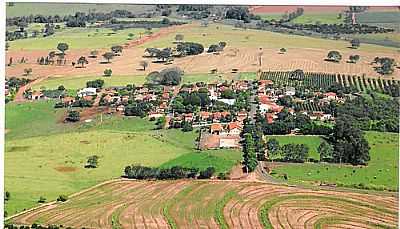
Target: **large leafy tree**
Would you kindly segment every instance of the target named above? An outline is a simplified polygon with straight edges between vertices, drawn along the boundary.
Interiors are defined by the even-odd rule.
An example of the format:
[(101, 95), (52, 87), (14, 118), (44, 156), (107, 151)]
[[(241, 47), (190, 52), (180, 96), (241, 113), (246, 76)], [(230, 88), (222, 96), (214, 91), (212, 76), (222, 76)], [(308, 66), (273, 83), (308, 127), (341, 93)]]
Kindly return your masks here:
[(110, 63), (110, 61), (114, 56), (115, 55), (111, 52), (107, 52), (102, 55), (107, 61), (107, 63)]
[(257, 159), (255, 151), (254, 142), (254, 141), (251, 134), (250, 133), (246, 133), (244, 136), (243, 151), (243, 162), (244, 168), (245, 168), (247, 173), (250, 172), (254, 171), (257, 165)]
[(280, 144), (279, 146), (279, 141), (274, 138), (272, 138), (268, 140), (266, 144), (266, 147), (268, 151), (268, 155), (270, 159), (273, 158), (279, 154)]
[(350, 163), (354, 165), (365, 164), (370, 160), (369, 150), (370, 148), (367, 141), (364, 136), (360, 129), (354, 125), (354, 119), (350, 116), (344, 115), (337, 118), (333, 133), (329, 140), (333, 147), (333, 161), (337, 163)]
[(328, 58), (328, 60), (336, 62), (338, 62), (342, 59), (342, 55), (337, 51), (330, 51), (327, 56)]
[(65, 54), (65, 51), (69, 49), (69, 45), (66, 43), (60, 43), (57, 45), (57, 49), (63, 53), (61, 54)]
[(83, 68), (85, 64), (88, 64), (88, 59), (87, 61), (86, 57), (82, 56), (77, 60), (77, 64), (80, 64), (82, 68)]
[(323, 140), (320, 144), (318, 148), (318, 152), (320, 155), (320, 161), (322, 161), (331, 162), (333, 159), (333, 149), (332, 145), (331, 145), (327, 142)]

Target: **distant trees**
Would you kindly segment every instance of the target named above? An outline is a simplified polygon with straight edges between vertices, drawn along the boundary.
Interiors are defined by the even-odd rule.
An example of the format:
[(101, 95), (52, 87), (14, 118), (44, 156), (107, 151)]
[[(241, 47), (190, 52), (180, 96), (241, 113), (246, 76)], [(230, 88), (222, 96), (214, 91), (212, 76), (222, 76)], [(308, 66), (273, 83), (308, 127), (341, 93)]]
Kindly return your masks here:
[(32, 72), (32, 68), (25, 68), (24, 71), (25, 76), (29, 76)]
[(66, 43), (60, 43), (57, 45), (57, 49), (63, 53), (61, 54), (65, 54), (65, 50), (66, 52), (69, 48), (69, 45)]
[(80, 120), (80, 115), (78, 111), (71, 110), (69, 111), (68, 112), (67, 116), (65, 120), (69, 122), (76, 122)]
[(112, 75), (112, 69), (107, 68), (109, 69), (105, 69), (103, 73), (104, 73), (104, 76), (109, 77)]
[(119, 45), (116, 45), (111, 47), (111, 51), (112, 51), (114, 55), (120, 55), (121, 52), (122, 54), (123, 47)]
[(360, 56), (358, 55), (350, 55), (349, 58), (349, 63), (356, 63), (360, 58)]
[(331, 145), (324, 140), (320, 143), (320, 144), (317, 150), (320, 155), (320, 161), (331, 162), (332, 162), (333, 158), (333, 149), (332, 145)]
[(193, 55), (197, 55), (202, 53), (204, 52), (204, 48), (202, 44), (191, 42), (183, 42), (178, 44), (177, 45), (176, 50), (183, 56)]
[(352, 47), (352, 48), (357, 49), (360, 45), (360, 40), (358, 39), (352, 39), (350, 42), (350, 43)]
[(142, 60), (141, 62), (140, 60), (140, 64), (139, 62), (140, 66), (144, 67), (143, 68), (143, 71), (145, 71), (148, 66), (148, 62), (144, 60)]
[(209, 53), (224, 51), (222, 50), (225, 48), (226, 44), (227, 43), (222, 41), (217, 44), (214, 44), (210, 45), (210, 46), (207, 51)]
[(309, 147), (304, 144), (285, 144), (281, 149), (281, 153), (284, 161), (299, 162), (303, 163), (304, 162), (307, 160), (309, 152)]
[(246, 171), (246, 173), (254, 171), (257, 165), (257, 157), (255, 152), (254, 143), (252, 136), (250, 133), (246, 133), (244, 136), (243, 151), (243, 164)]
[(180, 34), (176, 34), (175, 39), (177, 42), (182, 42), (184, 39), (184, 35)]
[[(268, 151), (268, 156), (270, 159), (276, 157), (279, 153), (280, 147), (279, 142), (274, 138), (272, 138), (268, 140), (266, 144), (266, 147)], [(273, 162), (273, 159), (272, 160)]]
[(149, 167), (138, 165), (131, 165), (125, 167), (124, 172), (124, 177), (143, 180), (144, 179), (172, 180), (178, 179), (191, 178), (208, 179), (212, 177), (215, 172), (215, 167), (209, 167), (201, 171), (197, 168), (193, 167), (191, 168), (187, 168), (179, 166), (174, 166), (170, 168), (157, 168)]
[(286, 48), (281, 48), (280, 51), (281, 54), (287, 53), (285, 52), (287, 51)]
[(62, 202), (64, 202), (68, 200), (68, 196), (66, 195), (60, 195), (57, 199), (57, 201)]
[(97, 50), (92, 50), (90, 53), (89, 58), (97, 58), (98, 52)]
[(385, 57), (379, 58), (381, 57), (376, 57), (374, 60), (374, 62), (378, 64), (380, 66), (375, 67), (376, 72), (377, 72), (383, 75), (388, 75), (393, 73), (394, 71), (395, 61), (393, 58)]
[(173, 67), (171, 68), (163, 69), (162, 71), (158, 72), (157, 71), (149, 73), (147, 77), (146, 78), (147, 82), (151, 84), (162, 85), (179, 85), (182, 79), (183, 71), (178, 67)]
[(342, 58), (342, 55), (337, 51), (330, 51), (327, 56), (328, 58), (327, 60), (335, 62), (339, 62)]
[(358, 129), (350, 116), (345, 115), (337, 118), (333, 133), (329, 138), (329, 142), (333, 145), (333, 151), (332, 158), (333, 162), (340, 163), (350, 163), (354, 165), (365, 164), (370, 160), (369, 151), (370, 148), (367, 141), (363, 135), (360, 129)]
[(87, 81), (86, 83), (86, 87), (89, 88), (102, 88), (104, 84), (104, 80), (101, 79), (97, 79), (92, 81)]
[(98, 166), (98, 161), (99, 157), (96, 155), (91, 155), (93, 156), (89, 156), (87, 160), (87, 162), (85, 166), (85, 168), (97, 168)]
[(226, 19), (232, 19), (241, 20), (245, 23), (249, 23), (251, 20), (251, 15), (249, 12), (247, 7), (238, 7), (234, 6), (236, 7), (231, 7), (226, 11), (225, 16)]
[(77, 64), (80, 64), (83, 69), (84, 67), (84, 65), (89, 63), (87, 59), (85, 58), (87, 57), (82, 56), (77, 60)]
[(114, 56), (115, 55), (111, 52), (107, 52), (102, 55), (107, 61), (107, 63), (110, 63), (110, 61)]

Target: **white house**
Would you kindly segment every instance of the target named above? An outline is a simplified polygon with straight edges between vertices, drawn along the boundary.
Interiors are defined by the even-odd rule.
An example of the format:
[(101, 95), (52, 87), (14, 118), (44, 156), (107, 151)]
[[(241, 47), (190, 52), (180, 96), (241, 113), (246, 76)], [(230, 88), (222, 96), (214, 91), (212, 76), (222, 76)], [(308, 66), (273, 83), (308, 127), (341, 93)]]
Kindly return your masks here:
[(295, 94), (295, 88), (293, 87), (286, 87), (285, 91), (285, 95), (292, 96), (296, 95)]
[(218, 101), (222, 102), (229, 105), (234, 105), (235, 101), (235, 99), (218, 99)]
[(81, 97), (88, 96), (92, 96), (97, 94), (96, 90), (98, 89), (95, 88), (85, 88), (81, 89), (78, 93), (78, 96)]

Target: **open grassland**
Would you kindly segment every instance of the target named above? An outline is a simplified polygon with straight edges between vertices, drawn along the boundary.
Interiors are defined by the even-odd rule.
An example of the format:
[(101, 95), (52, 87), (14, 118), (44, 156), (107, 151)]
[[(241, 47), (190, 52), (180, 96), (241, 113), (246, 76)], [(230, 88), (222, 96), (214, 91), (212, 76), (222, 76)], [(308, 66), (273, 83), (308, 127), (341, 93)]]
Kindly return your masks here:
[(314, 24), (318, 23), (323, 24), (339, 24), (343, 23), (344, 17), (343, 15), (341, 19), (338, 18), (338, 13), (309, 13), (305, 12), (304, 14), (296, 18), (291, 21), (292, 23), (303, 24)]
[(86, 82), (93, 80), (100, 79), (104, 80), (104, 87), (117, 86), (125, 86), (129, 84), (142, 85), (145, 81), (145, 76), (129, 76), (125, 75), (121, 76), (117, 75), (112, 75), (111, 77), (95, 76), (84, 76), (62, 77), (57, 77), (49, 78), (39, 83), (34, 85), (33, 89), (38, 90), (42, 88), (49, 89), (55, 89), (61, 85), (68, 89), (77, 89), (86, 87)]
[(94, 4), (84, 3), (43, 3), (35, 2), (33, 3), (15, 2), (13, 6), (6, 5), (6, 17), (26, 16), (28, 14), (26, 13), (35, 15), (39, 14), (47, 16), (54, 15), (58, 15), (62, 16), (69, 15), (75, 15), (76, 12), (102, 12), (106, 13), (115, 10), (128, 10), (134, 13), (142, 13), (148, 10), (151, 10), (155, 8), (155, 6), (147, 5), (118, 4), (104, 4), (98, 3)]
[(398, 220), (397, 196), (384, 193), (364, 194), (323, 190), (314, 190), (261, 183), (229, 181), (192, 181), (188, 180), (172, 181), (140, 181), (118, 180), (94, 188), (73, 196), (66, 203), (52, 203), (13, 218), (9, 221), (20, 224), (30, 224), (36, 222), (44, 224), (60, 224), (77, 228), (132, 228), (136, 227), (155, 228), (292, 228), (361, 228), (395, 228)]
[[(78, 49), (94, 49), (107, 48), (116, 45), (121, 45), (129, 41), (128, 38), (128, 34), (133, 33), (134, 35), (133, 39), (137, 39), (140, 37), (140, 33), (144, 34), (145, 30), (146, 29), (138, 28), (119, 30), (115, 32), (110, 29), (102, 28), (66, 28), (56, 32), (54, 35), (48, 37), (44, 37), (21, 39), (9, 42), (10, 50), (56, 50), (58, 43), (63, 42), (69, 44), (69, 50)], [(152, 31), (155, 32), (157, 28)]]
[(275, 138), (279, 143), (281, 147), (286, 144), (305, 144), (309, 149), (309, 157), (314, 159), (319, 160), (318, 147), (321, 142), (321, 138), (318, 136), (286, 136), (278, 135), (274, 136), (268, 135), (266, 141), (270, 139)]
[(281, 163), (273, 169), (277, 176), (286, 173), (288, 177), (288, 181), (292, 183), (309, 184), (321, 182), (334, 183), (345, 186), (352, 187), (382, 189), (384, 188), (394, 190), (398, 190), (399, 181), (398, 166), (399, 156), (398, 151), (399, 147), (398, 142), (399, 135), (393, 133), (367, 132), (366, 137), (371, 148), (370, 152), (371, 160), (367, 166), (336, 165), (319, 163), (289, 164)]
[[(5, 189), (11, 193), (12, 197), (6, 204), (6, 210), (10, 215), (36, 205), (40, 195), (52, 201), (61, 194), (70, 194), (91, 186), (103, 181), (121, 176), (125, 166), (132, 164), (141, 164), (147, 166), (159, 166), (168, 167), (176, 165), (185, 166), (193, 166), (201, 169), (205, 167), (214, 166), (218, 172), (226, 172), (241, 159), (241, 153), (233, 150), (220, 150), (198, 153), (195, 148), (195, 140), (198, 136), (198, 132), (183, 132), (179, 130), (159, 130), (153, 131), (154, 123), (135, 117), (123, 117), (104, 115), (101, 119), (96, 117), (89, 123), (62, 124), (65, 110), (53, 109), (54, 102), (46, 101), (18, 104), (10, 103), (6, 105), (6, 122), (5, 167)], [(87, 158), (92, 155), (100, 156), (98, 169), (84, 169)], [(196, 164), (189, 164), (186, 158), (193, 158), (194, 153), (199, 156)]]

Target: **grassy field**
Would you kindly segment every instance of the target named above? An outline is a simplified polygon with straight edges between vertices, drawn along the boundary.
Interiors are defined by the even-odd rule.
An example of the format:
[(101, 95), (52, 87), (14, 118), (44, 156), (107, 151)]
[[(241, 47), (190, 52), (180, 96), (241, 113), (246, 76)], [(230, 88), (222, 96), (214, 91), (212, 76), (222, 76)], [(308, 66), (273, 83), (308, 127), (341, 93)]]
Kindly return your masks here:
[[(59, 121), (63, 118), (64, 110), (53, 109), (54, 102), (46, 101), (18, 104), (10, 103), (6, 105), (6, 127), (7, 131), (5, 149), (5, 189), (11, 193), (12, 199), (6, 203), (6, 209), (9, 215), (34, 206), (41, 195), (52, 201), (61, 194), (71, 194), (100, 182), (121, 176), (124, 167), (130, 164), (140, 164), (148, 166), (169, 166), (174, 165), (189, 166), (190, 159), (198, 159), (195, 164), (190, 164), (201, 169), (211, 166), (215, 166), (218, 172), (226, 172), (239, 160), (241, 155), (239, 151), (219, 150), (196, 153), (195, 140), (199, 134), (195, 131), (186, 133), (179, 130), (153, 130), (155, 124), (147, 120), (134, 117), (122, 117), (103, 115), (102, 121), (97, 117), (90, 123), (65, 124)], [(92, 155), (99, 155), (99, 169), (84, 169), (87, 157)]]
[(146, 11), (154, 9), (154, 6), (148, 5), (142, 5), (120, 4), (95, 4), (73, 3), (29, 3), (17, 2), (12, 6), (6, 5), (6, 16), (9, 17), (22, 16), (26, 16), (27, 12), (34, 15), (39, 14), (47, 16), (48, 15), (55, 15), (57, 14), (61, 16), (68, 15), (73, 15), (77, 12), (83, 12), (88, 13), (89, 11), (94, 12), (109, 12), (113, 10), (128, 10), (134, 13), (142, 13)]
[(343, 23), (344, 18), (338, 19), (338, 14), (336, 13), (309, 13), (305, 12), (304, 14), (298, 17), (291, 21), (292, 23), (305, 24), (313, 24), (317, 23), (324, 24), (339, 24)]
[[(232, 47), (255, 47), (272, 48), (278, 50), (283, 47), (288, 48), (329, 49), (335, 48), (337, 50), (348, 50), (348, 42), (337, 40), (338, 41), (302, 36), (285, 34), (249, 29), (239, 29), (231, 26), (219, 24), (211, 24), (207, 27), (202, 27), (199, 25), (195, 25), (178, 32), (183, 35), (184, 35), (185, 41), (198, 42), (202, 43), (206, 47), (212, 44), (216, 44), (220, 41), (227, 41), (227, 48)], [(140, 45), (144, 48), (153, 47), (163, 48), (172, 46), (176, 34), (171, 34), (156, 40)], [(378, 51), (382, 52), (389, 51), (393, 52), (393, 48), (384, 47), (375, 45), (364, 44), (358, 49), (362, 51)]]
[(33, 86), (33, 90), (38, 90), (42, 88), (49, 89), (55, 89), (61, 85), (68, 89), (77, 89), (86, 87), (86, 82), (91, 80), (102, 79), (105, 83), (104, 87), (117, 86), (125, 86), (128, 84), (142, 85), (145, 81), (145, 76), (124, 76), (112, 75), (111, 77), (95, 76), (77, 76), (59, 77), (49, 78)]
[(284, 136), (280, 135), (272, 136), (269, 135), (266, 140), (267, 141), (272, 138), (274, 138), (279, 141), (280, 146), (282, 146), (286, 144), (304, 144), (308, 146), (309, 148), (309, 157), (315, 159), (319, 160), (319, 155), (317, 150), (319, 145), (321, 142), (321, 138), (318, 136)]
[(347, 165), (314, 164), (310, 163), (300, 164), (293, 164), (283, 165), (275, 168), (274, 170), (277, 174), (288, 173), (288, 181), (292, 183), (309, 184), (313, 182), (322, 181), (333, 183), (337, 183), (346, 186), (352, 186), (361, 184), (375, 188), (383, 188), (398, 189), (398, 181), (399, 177), (398, 172), (398, 163), (399, 159), (398, 150), (398, 134), (390, 133), (367, 132), (366, 137), (371, 148), (370, 152), (371, 160), (367, 166), (356, 167)]
[(237, 150), (215, 150), (217, 151), (196, 152), (188, 153), (162, 164), (161, 168), (162, 167), (168, 168), (173, 166), (178, 165), (186, 167), (195, 167), (201, 169), (205, 169), (208, 167), (216, 167), (216, 173), (225, 173), (229, 171), (233, 166), (241, 162), (242, 158), (242, 152)]
[(256, 14), (262, 18), (262, 20), (277, 20), (281, 19), (284, 13), (283, 12), (281, 13), (276, 13), (260, 14)]
[[(59, 42), (66, 42), (69, 46), (69, 50), (78, 49), (91, 49), (111, 47), (113, 45), (119, 45), (128, 42), (128, 34), (133, 32), (134, 36), (133, 39), (138, 39), (140, 33), (144, 33), (146, 31), (141, 28), (126, 29), (115, 32), (110, 29), (102, 28), (66, 28), (56, 32), (54, 35), (48, 37), (44, 37), (21, 39), (9, 42), (10, 46), (10, 50), (55, 50)], [(153, 33), (157, 31), (157, 29), (153, 29)]]

